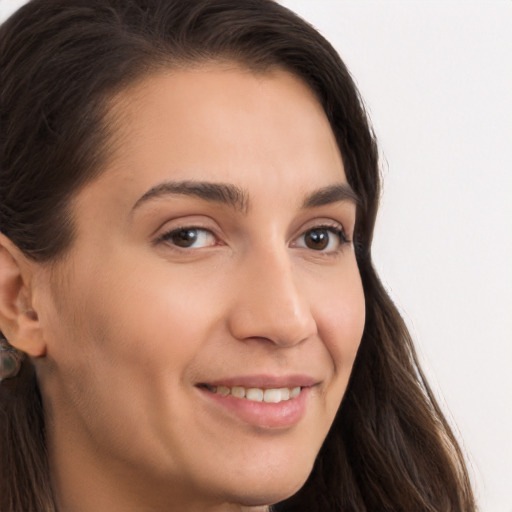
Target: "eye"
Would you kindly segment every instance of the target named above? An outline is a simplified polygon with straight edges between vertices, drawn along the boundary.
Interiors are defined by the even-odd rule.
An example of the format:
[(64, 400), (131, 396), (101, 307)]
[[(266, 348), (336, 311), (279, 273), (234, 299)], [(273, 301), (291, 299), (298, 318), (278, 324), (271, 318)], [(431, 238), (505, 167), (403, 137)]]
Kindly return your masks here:
[(212, 232), (204, 228), (192, 227), (186, 227), (182, 228), (176, 229), (166, 233), (159, 238), (157, 242), (167, 242), (180, 248), (187, 249), (187, 248), (196, 249), (212, 246), (216, 244), (216, 239)]
[(319, 226), (308, 230), (300, 236), (294, 244), (294, 247), (305, 248), (311, 249), (317, 251), (330, 252), (334, 252), (340, 249), (345, 244), (349, 242), (342, 228), (329, 226)]

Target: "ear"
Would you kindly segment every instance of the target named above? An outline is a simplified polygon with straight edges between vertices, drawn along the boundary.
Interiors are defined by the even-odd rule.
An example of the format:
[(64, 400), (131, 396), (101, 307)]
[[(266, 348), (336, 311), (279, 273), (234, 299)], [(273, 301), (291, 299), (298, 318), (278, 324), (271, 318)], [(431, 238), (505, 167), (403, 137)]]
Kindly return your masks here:
[(46, 351), (46, 347), (37, 312), (33, 307), (31, 286), (35, 263), (28, 260), (24, 254), (6, 237), (0, 232), (0, 330), (13, 347), (35, 357), (43, 356)]

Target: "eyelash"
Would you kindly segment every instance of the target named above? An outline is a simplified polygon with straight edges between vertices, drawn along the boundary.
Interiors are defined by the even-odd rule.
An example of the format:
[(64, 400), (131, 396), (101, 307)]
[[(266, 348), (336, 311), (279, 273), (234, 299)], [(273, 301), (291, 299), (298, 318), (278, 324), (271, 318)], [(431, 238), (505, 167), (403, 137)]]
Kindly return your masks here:
[[(315, 252), (326, 254), (337, 253), (345, 246), (351, 243), (342, 226), (338, 224), (331, 225), (329, 224), (322, 224), (307, 229), (298, 237), (294, 241), (291, 246), (303, 249), (309, 249)], [(324, 248), (319, 249), (315, 249), (306, 245), (300, 247), (297, 241), (315, 231), (321, 231), (328, 232), (338, 237), (339, 242), (337, 248), (325, 251)], [(191, 225), (193, 226), (182, 226), (171, 230), (163, 234), (155, 240), (155, 245), (162, 243), (166, 243), (172, 246), (173, 250), (184, 251), (204, 248), (202, 247), (197, 248), (191, 247), (181, 247), (173, 242), (173, 237), (177, 236), (181, 233), (199, 232), (208, 234), (216, 239), (218, 239), (214, 232), (207, 228)], [(331, 239), (328, 237), (327, 244), (331, 244)], [(217, 245), (217, 243), (213, 243), (210, 247)]]
[[(298, 240), (304, 237), (309, 233), (322, 231), (327, 232), (330, 234), (335, 234), (338, 238), (338, 245), (335, 249), (327, 250), (319, 249), (315, 249), (306, 246), (301, 248), (309, 249), (319, 253), (327, 254), (331, 254), (336, 253), (342, 250), (344, 246), (351, 243), (342, 226), (338, 224), (332, 225), (326, 224), (322, 224), (308, 229), (301, 234), (296, 240), (292, 246), (297, 247), (297, 240)], [(327, 243), (330, 244), (331, 242), (330, 237)]]
[(178, 250), (182, 250), (195, 249), (188, 247), (182, 247), (172, 242), (172, 238), (182, 233), (194, 231), (205, 233), (209, 234), (215, 238), (217, 238), (215, 234), (209, 229), (198, 226), (192, 226), (182, 226), (171, 230), (163, 234), (156, 240), (155, 244), (163, 243), (167, 243), (173, 246), (174, 249)]

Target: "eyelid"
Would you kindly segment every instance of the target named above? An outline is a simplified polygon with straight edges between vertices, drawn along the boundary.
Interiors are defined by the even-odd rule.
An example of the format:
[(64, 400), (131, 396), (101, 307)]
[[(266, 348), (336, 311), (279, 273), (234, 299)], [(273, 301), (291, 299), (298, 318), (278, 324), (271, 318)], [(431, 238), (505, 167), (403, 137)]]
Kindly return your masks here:
[(182, 230), (189, 230), (194, 229), (208, 232), (218, 241), (222, 239), (222, 234), (216, 222), (210, 216), (196, 215), (189, 215), (173, 219), (169, 219), (165, 222), (161, 224), (159, 228), (152, 233), (151, 237), (152, 241), (152, 245), (157, 245), (163, 243), (180, 251), (180, 247), (169, 243), (166, 239), (168, 237), (173, 233)]
[[(177, 227), (167, 230), (158, 237), (155, 241), (155, 245), (160, 244), (165, 244), (174, 250), (181, 251), (192, 251), (202, 249), (204, 249), (218, 245), (219, 239), (217, 235), (210, 229), (199, 226), (189, 225), (181, 227)], [(195, 242), (199, 241), (203, 238), (205, 232), (207, 237), (211, 237), (213, 239), (213, 243), (206, 243), (205, 245), (197, 247), (195, 246), (181, 247), (178, 243), (173, 243), (172, 236), (185, 231), (195, 231), (203, 233), (203, 237), (198, 237)]]
[[(342, 223), (331, 219), (329, 220), (320, 219), (320, 220), (305, 225), (301, 230), (300, 234), (294, 238), (290, 244), (292, 248), (305, 249), (310, 250), (318, 254), (328, 255), (340, 252), (344, 247), (352, 243), (352, 241), (349, 237)], [(299, 245), (297, 242), (309, 232), (316, 230), (322, 230), (326, 230), (339, 237), (339, 245), (334, 249), (329, 250), (321, 249), (314, 249), (305, 245)]]
[[(209, 217), (205, 219), (201, 215), (182, 218), (172, 219), (161, 225), (153, 239), (152, 245), (166, 244), (166, 246), (180, 252), (188, 252), (194, 249), (206, 249), (220, 245), (223, 245), (223, 236), (222, 232), (214, 221)], [(322, 253), (327, 254), (331, 252), (339, 252), (344, 246), (353, 243), (343, 223), (338, 220), (331, 218), (324, 217), (315, 219), (305, 222), (295, 236), (291, 239), (288, 245), (293, 248), (301, 248), (313, 250), (318, 253)], [(316, 249), (298, 244), (298, 240), (303, 237), (310, 231), (315, 230), (319, 230), (324, 229), (339, 237), (339, 246), (334, 250)], [(206, 232), (215, 239), (215, 243), (208, 244), (201, 247), (182, 247), (172, 242), (171, 235), (182, 230), (197, 230)]]
[(342, 231), (348, 240), (350, 230), (345, 229), (345, 224), (337, 220), (330, 218), (326, 218), (322, 217), (302, 224), (301, 228), (297, 231), (297, 235), (294, 237), (296, 238), (313, 229), (325, 229), (337, 231)]

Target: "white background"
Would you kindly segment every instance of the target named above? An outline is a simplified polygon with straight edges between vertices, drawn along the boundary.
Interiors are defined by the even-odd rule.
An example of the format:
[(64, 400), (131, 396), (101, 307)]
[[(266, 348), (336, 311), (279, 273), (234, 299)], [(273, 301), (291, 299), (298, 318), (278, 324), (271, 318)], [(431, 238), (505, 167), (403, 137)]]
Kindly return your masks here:
[[(381, 277), (404, 315), (413, 334), (431, 380), (468, 453), (481, 512), (512, 512), (512, 91), (512, 2), (507, 0), (461, 1), (281, 0), (312, 23), (334, 44), (356, 79), (366, 103), (379, 139), (383, 158), (384, 192), (376, 233), (374, 255)], [(0, 20), (24, 2), (19, 0), (0, 0)]]
[(481, 512), (512, 512), (512, 1), (449, 1), (285, 0), (281, 1), (311, 22), (334, 44), (354, 76), (367, 105), (380, 142), (383, 158), (384, 192), (373, 252), (382, 279), (403, 313), (416, 341), (431, 379), (464, 444), (472, 466)]

